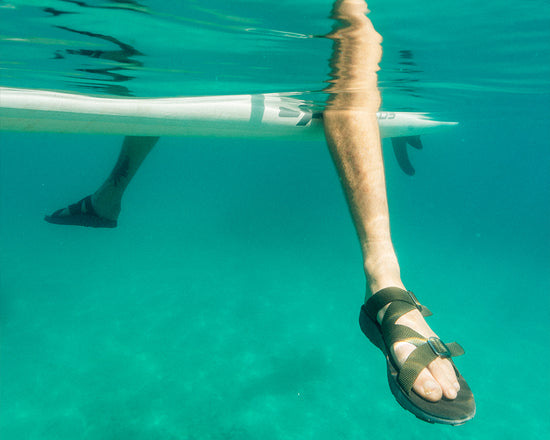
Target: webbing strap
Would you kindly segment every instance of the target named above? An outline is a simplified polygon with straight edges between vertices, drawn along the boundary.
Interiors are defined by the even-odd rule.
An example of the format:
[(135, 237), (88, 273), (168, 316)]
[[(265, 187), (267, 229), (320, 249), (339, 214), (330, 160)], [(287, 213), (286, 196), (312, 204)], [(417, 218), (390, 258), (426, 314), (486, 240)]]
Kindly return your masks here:
[(422, 370), (434, 360), (438, 357), (433, 351), (428, 344), (424, 344), (414, 350), (407, 359), (400, 369), (398, 376), (398, 380), (402, 388), (409, 394), (416, 379)]
[(408, 304), (419, 310), (424, 317), (430, 316), (432, 313), (425, 307), (420, 304), (412, 292), (395, 287), (389, 287), (379, 291), (368, 299), (365, 305), (366, 311), (370, 318), (376, 321), (378, 312), (389, 303), (393, 303), (400, 302)]
[(69, 205), (68, 209), (70, 214), (74, 216), (82, 213), (86, 213), (92, 215), (97, 215), (92, 205), (91, 196), (88, 196), (73, 204)]
[(389, 304), (381, 323), (381, 331), (387, 348), (398, 342), (405, 342), (415, 345), (416, 349), (411, 353), (400, 369), (398, 376), (398, 381), (403, 389), (408, 393), (412, 390), (413, 384), (422, 370), (438, 357), (448, 358), (464, 354), (463, 348), (456, 342), (445, 344), (438, 338), (432, 337), (428, 339), (410, 328), (396, 323), (400, 317), (412, 310), (418, 309), (424, 317), (432, 315), (430, 311), (420, 304), (412, 292), (394, 287), (390, 287), (381, 290), (367, 300), (365, 307), (367, 313), (373, 321), (377, 323), (377, 315), (380, 310)]
[(390, 347), (397, 342), (405, 342), (410, 343), (418, 347), (426, 342), (426, 338), (422, 335), (410, 328), (402, 325), (394, 325), (390, 323), (382, 326), (382, 332), (384, 336), (384, 340), (387, 346)]
[(409, 356), (400, 369), (398, 376), (398, 380), (403, 389), (409, 394), (416, 379), (422, 370), (428, 366), (432, 361), (439, 357), (455, 357), (464, 354), (464, 349), (456, 342), (445, 344), (437, 338), (429, 338), (425, 343), (417, 347)]

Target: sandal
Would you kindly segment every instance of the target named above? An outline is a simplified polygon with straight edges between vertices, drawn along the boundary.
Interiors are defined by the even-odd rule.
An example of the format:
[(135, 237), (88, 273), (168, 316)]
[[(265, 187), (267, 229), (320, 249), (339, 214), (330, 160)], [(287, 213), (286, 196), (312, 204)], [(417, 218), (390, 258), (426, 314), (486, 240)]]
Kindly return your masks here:
[[(469, 387), (452, 362), (451, 357), (464, 354), (462, 347), (456, 343), (445, 344), (439, 338), (433, 337), (427, 338), (406, 326), (395, 324), (399, 317), (412, 310), (418, 309), (424, 317), (432, 315), (430, 311), (419, 303), (413, 293), (396, 287), (390, 287), (381, 290), (374, 295), (361, 307), (360, 318), (360, 325), (363, 332), (370, 340), (376, 346), (384, 353), (387, 363), (387, 372), (388, 380), (392, 393), (403, 408), (411, 412), (418, 418), (431, 423), (437, 423), (453, 425), (460, 425), (473, 418), (476, 410), (473, 394)], [(429, 402), (413, 391), (413, 385), (420, 372), (438, 357), (449, 358), (454, 368), (460, 387), (457, 397), (452, 400), (444, 398), (436, 402)], [(405, 341), (417, 347), (409, 356), (400, 368), (391, 354), (390, 347), (398, 341)], [(377, 320), (377, 313), (390, 303), (380, 325)]]
[(117, 225), (117, 221), (104, 218), (99, 216), (93, 208), (91, 200), (91, 196), (88, 196), (76, 203), (69, 205), (68, 209), (69, 213), (67, 216), (62, 213), (66, 210), (62, 208), (56, 211), (50, 216), (45, 216), (44, 220), (50, 223), (62, 225), (73, 225), (89, 227), (104, 228), (115, 228)]

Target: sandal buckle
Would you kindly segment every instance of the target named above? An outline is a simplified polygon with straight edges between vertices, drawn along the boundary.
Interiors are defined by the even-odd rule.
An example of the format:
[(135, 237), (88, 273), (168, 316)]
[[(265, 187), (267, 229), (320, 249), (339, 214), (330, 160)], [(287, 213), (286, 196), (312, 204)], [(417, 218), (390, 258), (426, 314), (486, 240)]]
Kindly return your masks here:
[(452, 356), (450, 351), (446, 344), (438, 338), (434, 337), (430, 337), (427, 341), (428, 344), (436, 356), (445, 358), (449, 358)]

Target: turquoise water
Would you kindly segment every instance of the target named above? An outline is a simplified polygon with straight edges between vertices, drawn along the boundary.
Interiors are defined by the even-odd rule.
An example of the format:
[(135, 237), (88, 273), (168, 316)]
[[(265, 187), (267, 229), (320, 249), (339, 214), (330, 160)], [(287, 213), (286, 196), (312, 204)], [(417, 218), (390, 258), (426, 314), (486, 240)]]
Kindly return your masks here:
[[(420, 2), (372, 0), (370, 18), (385, 40), (379, 80), (385, 110), (424, 111), (461, 124), (447, 132), (424, 136), (424, 150), (410, 152), (417, 174), (410, 178), (399, 170), (390, 148), (384, 149), (393, 235), (406, 285), (436, 314), (429, 321), (444, 340), (461, 342), (467, 354), (456, 362), (476, 394), (478, 413), (474, 420), (456, 428), (425, 424), (400, 408), (388, 390), (383, 357), (361, 334), (356, 320), (365, 289), (360, 251), (337, 178), (325, 144), (231, 139), (162, 138), (128, 188), (117, 230), (58, 227), (41, 221), (43, 216), (94, 191), (110, 172), (120, 147), (121, 137), (0, 133), (0, 439), (15, 439), (267, 439), (540, 439), (550, 434), (549, 380), (550, 198), (550, 4), (546, 1)], [(300, 2), (240, 1), (132, 2), (0, 1), (0, 85), (128, 96), (167, 96), (297, 91), (322, 103), (332, 44), (319, 36), (329, 32), (331, 0)]]

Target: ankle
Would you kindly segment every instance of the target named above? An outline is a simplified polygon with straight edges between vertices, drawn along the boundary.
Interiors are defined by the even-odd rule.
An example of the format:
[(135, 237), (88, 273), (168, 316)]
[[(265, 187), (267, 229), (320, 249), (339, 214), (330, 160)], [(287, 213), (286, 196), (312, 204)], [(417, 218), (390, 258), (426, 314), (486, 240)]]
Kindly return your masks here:
[(92, 206), (98, 216), (111, 220), (117, 220), (121, 210), (121, 198), (113, 194), (106, 194), (99, 192), (94, 193), (91, 198)]
[(401, 279), (400, 273), (400, 269), (397, 258), (392, 248), (391, 252), (386, 252), (375, 254), (371, 252), (365, 259), (364, 268), (367, 281), (367, 296), (372, 295), (384, 288), (389, 287), (397, 287), (405, 289), (404, 285)]

